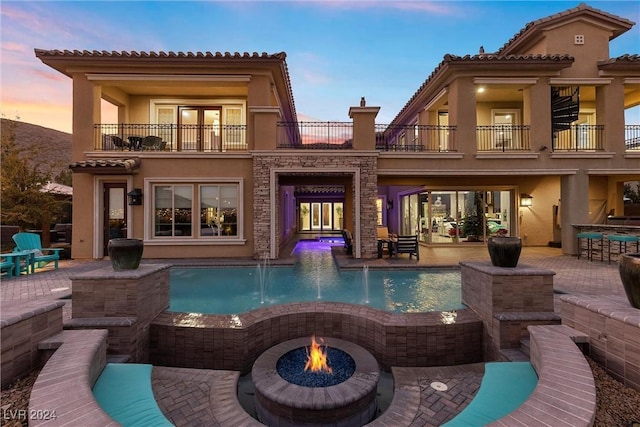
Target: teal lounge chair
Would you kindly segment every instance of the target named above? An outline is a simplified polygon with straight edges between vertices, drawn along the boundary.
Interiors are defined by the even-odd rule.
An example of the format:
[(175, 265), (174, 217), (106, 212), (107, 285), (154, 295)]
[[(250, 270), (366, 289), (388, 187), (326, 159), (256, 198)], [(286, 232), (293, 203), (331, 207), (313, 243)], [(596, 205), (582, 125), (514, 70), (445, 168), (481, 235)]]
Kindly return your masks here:
[(13, 260), (4, 258), (3, 259), (0, 255), (0, 271), (2, 271), (6, 272), (6, 277), (11, 277), (14, 275), (14, 271), (15, 265)]
[(31, 272), (35, 272), (35, 268), (41, 268), (53, 261), (55, 269), (58, 269), (58, 261), (60, 257), (59, 252), (65, 249), (60, 248), (42, 248), (40, 236), (38, 234), (21, 232), (13, 235), (12, 237), (17, 246), (14, 248), (14, 252), (20, 252), (22, 251), (31, 252), (35, 255), (31, 259)]

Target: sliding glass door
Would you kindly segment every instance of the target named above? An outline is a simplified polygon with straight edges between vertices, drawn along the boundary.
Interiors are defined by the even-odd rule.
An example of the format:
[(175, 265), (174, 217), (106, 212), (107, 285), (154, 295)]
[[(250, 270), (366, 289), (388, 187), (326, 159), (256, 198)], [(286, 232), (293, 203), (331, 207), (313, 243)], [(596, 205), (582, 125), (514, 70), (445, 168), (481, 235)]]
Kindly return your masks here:
[(400, 233), (407, 235), (417, 234), (420, 241), (424, 243), (441, 244), (454, 244), (478, 242), (485, 242), (488, 237), (500, 235), (505, 236), (512, 235), (515, 229), (513, 221), (513, 207), (514, 199), (511, 191), (482, 190), (434, 190), (405, 195), (401, 197), (402, 215)]

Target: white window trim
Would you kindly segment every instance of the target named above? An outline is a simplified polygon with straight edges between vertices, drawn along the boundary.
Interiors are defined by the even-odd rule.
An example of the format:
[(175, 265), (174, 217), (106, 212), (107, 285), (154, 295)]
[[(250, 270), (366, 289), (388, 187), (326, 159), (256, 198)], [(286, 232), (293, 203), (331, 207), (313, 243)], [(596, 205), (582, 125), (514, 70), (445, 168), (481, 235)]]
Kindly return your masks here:
[[(94, 223), (93, 231), (94, 235), (93, 242), (93, 259), (102, 259), (104, 240), (104, 218), (103, 185), (106, 183), (117, 183), (126, 182), (127, 189), (133, 189), (133, 177), (130, 175), (95, 175), (93, 181), (93, 225)], [(134, 231), (134, 226), (132, 206), (127, 203), (127, 237), (132, 238)]]
[[(245, 219), (244, 204), (244, 178), (240, 177), (208, 178), (179, 178), (169, 177), (165, 178), (155, 177), (153, 178), (144, 178), (144, 192), (147, 196), (144, 205), (144, 244), (151, 246), (160, 246), (183, 245), (195, 246), (204, 245), (218, 245), (222, 246), (235, 245), (243, 245), (247, 242), (244, 236), (244, 223)], [(216, 185), (217, 184), (238, 184), (237, 231), (237, 236), (233, 236), (209, 238), (209, 236), (202, 237), (196, 235), (181, 237), (171, 237), (167, 238), (157, 237), (153, 235), (154, 208), (153, 189), (153, 185), (183, 185), (186, 184), (192, 184), (194, 189), (194, 197), (192, 201), (192, 212), (198, 212), (199, 219), (199, 207), (195, 209), (196, 200), (200, 198), (199, 194), (196, 195), (199, 185), (206, 184)]]

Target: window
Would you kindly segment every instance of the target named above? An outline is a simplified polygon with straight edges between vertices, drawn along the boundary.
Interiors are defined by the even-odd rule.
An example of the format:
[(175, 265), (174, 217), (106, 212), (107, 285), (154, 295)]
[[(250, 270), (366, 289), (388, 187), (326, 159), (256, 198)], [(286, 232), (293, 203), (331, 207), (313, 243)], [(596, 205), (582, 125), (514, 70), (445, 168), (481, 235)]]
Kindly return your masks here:
[(238, 204), (238, 192), (237, 185), (200, 185), (200, 236), (238, 236), (237, 210)]
[[(153, 207), (154, 211), (153, 228), (153, 238), (161, 238), (225, 239), (241, 237), (239, 212), (241, 196), (241, 186), (239, 182), (219, 183), (207, 183), (153, 184)], [(193, 214), (194, 209), (199, 209), (199, 219), (194, 219)]]
[(154, 236), (176, 237), (177, 236), (192, 236), (192, 203), (193, 193), (192, 186), (186, 185), (167, 185), (165, 186), (156, 186), (154, 190), (155, 217), (154, 226)]

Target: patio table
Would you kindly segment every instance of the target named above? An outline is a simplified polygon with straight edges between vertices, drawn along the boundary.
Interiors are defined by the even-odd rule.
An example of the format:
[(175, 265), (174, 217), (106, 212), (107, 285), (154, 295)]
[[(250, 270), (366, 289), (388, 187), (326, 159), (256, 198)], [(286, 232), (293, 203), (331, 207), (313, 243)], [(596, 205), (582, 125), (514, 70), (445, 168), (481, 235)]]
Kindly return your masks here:
[[(19, 251), (21, 252), (4, 253), (0, 255), (0, 257), (10, 259), (14, 264), (14, 274), (17, 276), (21, 275), (22, 271), (26, 271), (26, 275), (27, 274), (33, 273), (35, 269), (33, 261), (34, 256), (33, 252), (27, 251)], [(23, 270), (22, 263), (23, 258), (25, 261), (24, 268)], [(28, 270), (31, 268), (31, 271)]]
[(137, 151), (142, 149), (142, 143), (143, 137), (139, 136), (129, 136), (128, 139), (130, 144), (129, 145), (129, 150), (135, 150)]

